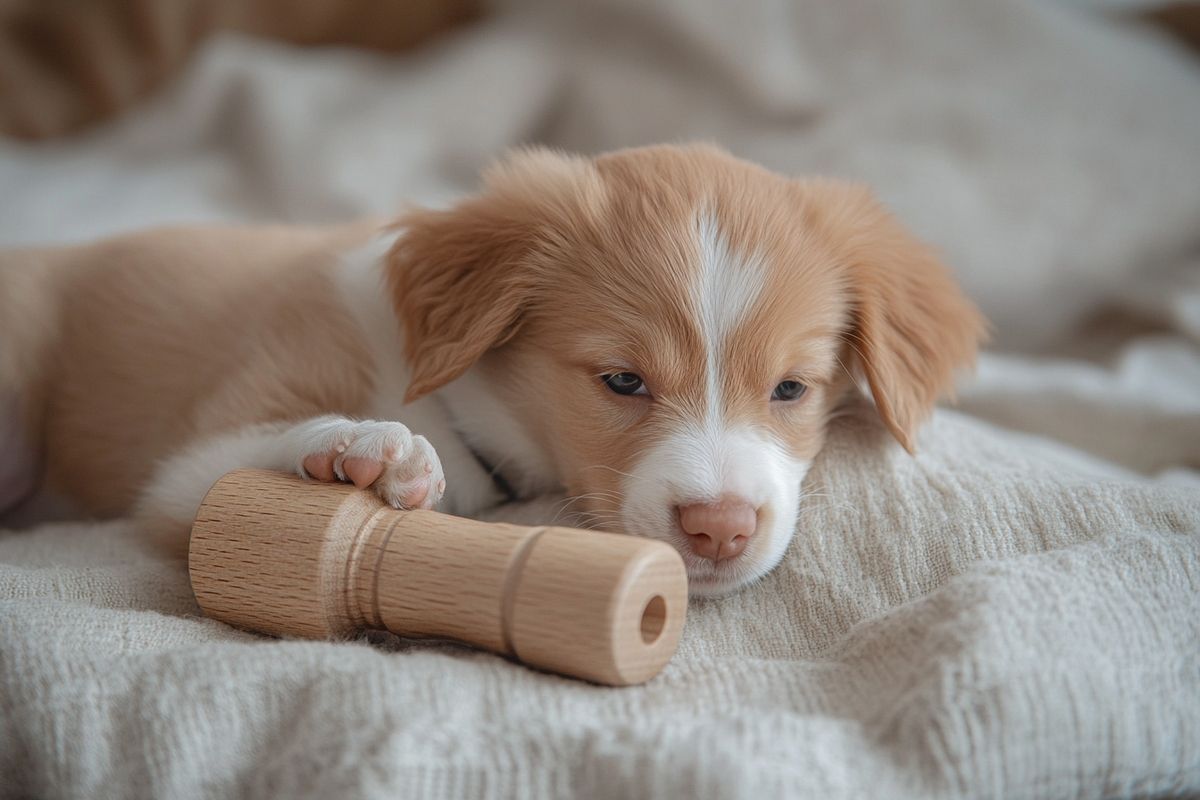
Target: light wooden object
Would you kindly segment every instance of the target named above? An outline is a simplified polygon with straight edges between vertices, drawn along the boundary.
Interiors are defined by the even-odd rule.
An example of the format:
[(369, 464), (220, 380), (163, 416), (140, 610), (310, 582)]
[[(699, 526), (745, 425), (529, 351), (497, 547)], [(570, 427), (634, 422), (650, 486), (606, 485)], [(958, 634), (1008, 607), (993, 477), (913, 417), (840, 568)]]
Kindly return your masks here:
[(609, 685), (640, 684), (656, 675), (675, 652), (688, 603), (686, 572), (679, 555), (669, 545), (637, 537), (556, 527), (528, 527), (475, 521), (429, 511), (397, 511), (386, 506), (371, 493), (341, 484), (309, 482), (281, 473), (245, 469), (225, 475), (210, 489), (195, 519), (190, 539), (189, 570), (195, 597), (206, 615), (243, 628), (280, 636), (341, 637), (365, 629), (385, 629), (401, 636), (451, 638), (514, 657), (528, 665)]

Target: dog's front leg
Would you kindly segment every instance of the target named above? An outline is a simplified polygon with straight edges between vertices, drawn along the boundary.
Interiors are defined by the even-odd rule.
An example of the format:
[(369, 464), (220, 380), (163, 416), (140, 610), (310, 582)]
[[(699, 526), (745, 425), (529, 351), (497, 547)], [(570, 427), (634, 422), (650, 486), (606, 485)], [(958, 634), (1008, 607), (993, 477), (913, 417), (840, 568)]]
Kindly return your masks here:
[(136, 514), (151, 529), (185, 544), (188, 529), (207, 490), (225, 473), (240, 468), (259, 468), (291, 471), (308, 478), (327, 481), (340, 480), (371, 488), (386, 502), (397, 508), (433, 508), (446, 491), (443, 468), (433, 447), (424, 436), (413, 435), (405, 425), (397, 422), (354, 420), (339, 416), (322, 416), (299, 423), (276, 423), (255, 425), (199, 441), (166, 458), (142, 492), (136, 506)]

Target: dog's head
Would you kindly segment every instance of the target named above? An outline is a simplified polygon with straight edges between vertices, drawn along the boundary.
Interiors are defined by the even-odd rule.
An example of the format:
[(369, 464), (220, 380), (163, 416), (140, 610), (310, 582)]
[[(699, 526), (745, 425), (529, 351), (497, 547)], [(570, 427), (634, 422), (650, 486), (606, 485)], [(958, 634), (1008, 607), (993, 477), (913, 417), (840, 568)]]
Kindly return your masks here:
[[(911, 237), (862, 187), (831, 181), (786, 179), (707, 146), (630, 149), (588, 160), (541, 150), (520, 151), (489, 171), (484, 192), (447, 211), (418, 211), (405, 216), (388, 271), (412, 369), (410, 400), (436, 390), (467, 374), (519, 422), (521, 442), (534, 442), (572, 496), (576, 522), (662, 539), (677, 547), (688, 565), (693, 593), (720, 593), (764, 574), (779, 561), (796, 527), (803, 478), (824, 440), (827, 422), (859, 372), (866, 378), (880, 416), (902, 445), (912, 451), (915, 429), (950, 384), (955, 368), (971, 362), (983, 330), (983, 320), (928, 249)], [(500, 463), (512, 431), (474, 431), (475, 446)]]

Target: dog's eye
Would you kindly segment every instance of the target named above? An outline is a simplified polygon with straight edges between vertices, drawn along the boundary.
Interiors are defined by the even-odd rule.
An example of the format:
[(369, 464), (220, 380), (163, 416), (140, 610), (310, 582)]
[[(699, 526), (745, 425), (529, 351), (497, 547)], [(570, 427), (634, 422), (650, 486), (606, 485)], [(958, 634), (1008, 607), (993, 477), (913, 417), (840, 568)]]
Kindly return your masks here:
[(795, 400), (802, 396), (805, 392), (807, 387), (798, 381), (792, 380), (786, 380), (779, 383), (774, 390), (771, 399), (781, 401), (788, 401)]
[(631, 372), (624, 372), (600, 376), (610, 390), (621, 395), (644, 395), (648, 394), (641, 377)]

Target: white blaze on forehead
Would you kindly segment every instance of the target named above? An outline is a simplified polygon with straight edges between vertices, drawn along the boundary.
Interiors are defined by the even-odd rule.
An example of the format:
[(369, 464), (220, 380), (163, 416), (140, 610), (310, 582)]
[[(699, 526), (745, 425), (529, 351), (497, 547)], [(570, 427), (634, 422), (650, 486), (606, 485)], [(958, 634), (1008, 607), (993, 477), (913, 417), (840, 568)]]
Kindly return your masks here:
[[(675, 420), (673, 430), (645, 451), (623, 480), (622, 524), (628, 532), (665, 540), (678, 548), (688, 567), (692, 594), (719, 594), (765, 574), (779, 562), (795, 529), (801, 483), (810, 463), (794, 458), (769, 432), (724, 416), (725, 353), (730, 340), (752, 312), (767, 285), (767, 262), (761, 252), (736, 253), (711, 210), (703, 210), (696, 218), (698, 264), (689, 294), (705, 351), (706, 411), (701, 419)], [(677, 506), (715, 500), (724, 494), (740, 497), (757, 510), (758, 528), (741, 557), (716, 564), (693, 553), (679, 523)]]
[(720, 419), (722, 404), (722, 357), (728, 339), (748, 315), (764, 288), (766, 281), (766, 263), (760, 252), (745, 255), (734, 252), (727, 238), (721, 231), (715, 214), (710, 210), (702, 210), (697, 219), (697, 229), (700, 260), (697, 280), (692, 291), (702, 337), (706, 350), (706, 373), (708, 417), (710, 424)]

